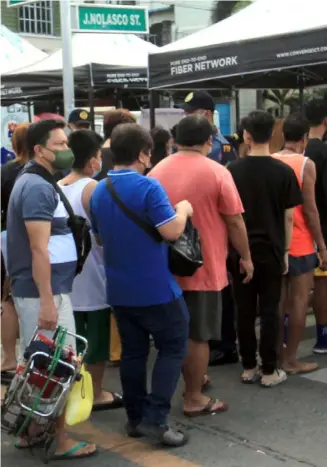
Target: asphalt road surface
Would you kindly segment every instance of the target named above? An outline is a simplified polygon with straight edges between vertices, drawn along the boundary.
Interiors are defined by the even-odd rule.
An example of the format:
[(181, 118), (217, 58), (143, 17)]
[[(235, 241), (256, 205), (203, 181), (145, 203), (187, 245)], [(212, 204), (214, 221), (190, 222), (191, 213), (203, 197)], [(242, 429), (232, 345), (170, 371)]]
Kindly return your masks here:
[[(74, 467), (86, 467), (90, 466), (107, 467), (210, 467), (327, 467), (327, 356), (312, 357), (311, 351), (314, 341), (315, 328), (312, 317), (308, 317), (306, 332), (300, 351), (301, 357), (320, 362), (320, 370), (309, 375), (289, 377), (288, 381), (281, 386), (271, 389), (263, 389), (258, 386), (244, 386), (238, 381), (241, 369), (239, 364), (211, 369), (212, 387), (209, 393), (225, 400), (230, 404), (230, 410), (224, 414), (200, 417), (190, 421), (183, 416), (181, 408), (183, 386), (182, 381), (173, 402), (172, 421), (182, 426), (190, 435), (190, 443), (182, 448), (174, 449), (163, 449), (144, 440), (131, 440), (124, 435), (124, 410), (107, 411), (95, 414), (89, 421), (74, 428), (71, 435), (77, 439), (85, 439), (98, 445), (100, 450), (97, 456), (88, 459), (60, 461), (59, 465)], [(2, 449), (1, 458), (3, 467), (34, 467), (43, 465), (38, 452), (19, 451), (13, 447), (13, 439), (3, 434), (1, 444)], [(119, 369), (109, 367), (106, 376), (106, 389), (119, 391)]]

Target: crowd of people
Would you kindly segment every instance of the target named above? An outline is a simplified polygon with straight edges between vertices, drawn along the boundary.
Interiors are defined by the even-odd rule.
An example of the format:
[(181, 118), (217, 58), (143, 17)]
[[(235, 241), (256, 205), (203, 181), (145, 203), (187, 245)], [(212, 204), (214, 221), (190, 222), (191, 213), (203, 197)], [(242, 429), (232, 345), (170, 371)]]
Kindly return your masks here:
[[(187, 433), (172, 427), (168, 420), (172, 398), (181, 375), (184, 379), (183, 410), (185, 416), (194, 417), (228, 411), (228, 403), (204, 393), (210, 382), (208, 367), (242, 362), (241, 382), (271, 388), (286, 381), (287, 376), (315, 371), (319, 364), (298, 360), (297, 353), (305, 326), (310, 294), (317, 325), (317, 339), (313, 353), (327, 354), (327, 146), (324, 140), (327, 130), (327, 101), (313, 98), (306, 106), (305, 114), (290, 114), (279, 127), (283, 141), (273, 154), (270, 147), (277, 126), (271, 114), (256, 109), (241, 122), (243, 155), (213, 125), (214, 101), (206, 91), (188, 94), (183, 105), (185, 116), (171, 132), (158, 126), (150, 132), (137, 124), (133, 115), (126, 109), (110, 110), (104, 117), (104, 139), (91, 129), (87, 111), (75, 109), (68, 124), (69, 135), (64, 121), (46, 120), (17, 126), (12, 141), (16, 159), (2, 167), (2, 278), (6, 277), (2, 284), (2, 374), (16, 368), (16, 339), (18, 334), (23, 351), (37, 326), (50, 337), (58, 324), (87, 338), (89, 345), (86, 361), (94, 386), (94, 411), (125, 407), (127, 415), (126, 434), (132, 437), (148, 437), (165, 445), (180, 446), (187, 442)], [(204, 264), (191, 277), (174, 277), (169, 268), (168, 245), (180, 238), (190, 217), (200, 234)], [(64, 194), (75, 214), (87, 220), (91, 226), (91, 248), (80, 274), (76, 275), (77, 249), (60, 191)], [(75, 441), (66, 436), (63, 415), (58, 421), (56, 459), (91, 456), (96, 452), (96, 446)], [(122, 395), (103, 389), (104, 373), (113, 342), (119, 349), (113, 360), (120, 363)], [(147, 367), (151, 338), (157, 351), (149, 391), (147, 383)], [(141, 226), (142, 222), (156, 228), (162, 241), (156, 241)], [(32, 425), (30, 429), (37, 443), (43, 442), (41, 429)], [(27, 440), (21, 437), (15, 445), (19, 448), (27, 447)], [(256, 322), (260, 319), (260, 336), (258, 349)], [(75, 343), (72, 338), (69, 343), (75, 349)]]

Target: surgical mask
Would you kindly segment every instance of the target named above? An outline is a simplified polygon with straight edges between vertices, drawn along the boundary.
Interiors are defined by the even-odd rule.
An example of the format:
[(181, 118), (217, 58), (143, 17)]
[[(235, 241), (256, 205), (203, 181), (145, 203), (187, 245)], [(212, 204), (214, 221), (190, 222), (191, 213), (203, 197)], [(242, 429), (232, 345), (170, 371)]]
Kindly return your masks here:
[(98, 170), (96, 170), (93, 174), (93, 178), (95, 178), (99, 175), (102, 170), (102, 159), (100, 162), (100, 166)]
[(48, 148), (45, 148), (50, 151), (54, 154), (55, 158), (54, 161), (51, 161), (51, 165), (57, 170), (66, 170), (71, 169), (74, 163), (75, 158), (73, 153), (71, 149), (57, 150), (52, 150)]

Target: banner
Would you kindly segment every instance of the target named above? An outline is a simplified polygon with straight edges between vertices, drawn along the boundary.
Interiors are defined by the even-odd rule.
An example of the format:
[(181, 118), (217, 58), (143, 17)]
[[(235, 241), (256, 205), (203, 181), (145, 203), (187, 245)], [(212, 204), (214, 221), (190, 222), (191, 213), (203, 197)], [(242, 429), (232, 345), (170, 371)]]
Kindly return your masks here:
[[(304, 67), (325, 62), (327, 71), (327, 28), (287, 35), (256, 39), (219, 45), (212, 45), (204, 47), (149, 55), (149, 89), (176, 87), (191, 83), (228, 78), (255, 73), (259, 73), (295, 67)], [(327, 81), (327, 74), (323, 78)]]

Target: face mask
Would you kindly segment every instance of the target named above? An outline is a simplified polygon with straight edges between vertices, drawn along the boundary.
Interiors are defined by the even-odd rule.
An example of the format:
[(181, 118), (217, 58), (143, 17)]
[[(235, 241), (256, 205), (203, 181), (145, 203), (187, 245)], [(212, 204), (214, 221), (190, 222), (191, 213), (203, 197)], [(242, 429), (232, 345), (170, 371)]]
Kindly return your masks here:
[(100, 162), (100, 165), (99, 169), (94, 172), (93, 177), (94, 178), (95, 178), (99, 175), (102, 170), (102, 159)]
[(72, 168), (75, 159), (74, 156), (73, 152), (69, 149), (61, 150), (50, 150), (49, 148), (45, 148), (52, 152), (55, 156), (55, 160), (50, 162), (52, 163), (51, 164), (55, 169), (60, 170), (67, 170)]

